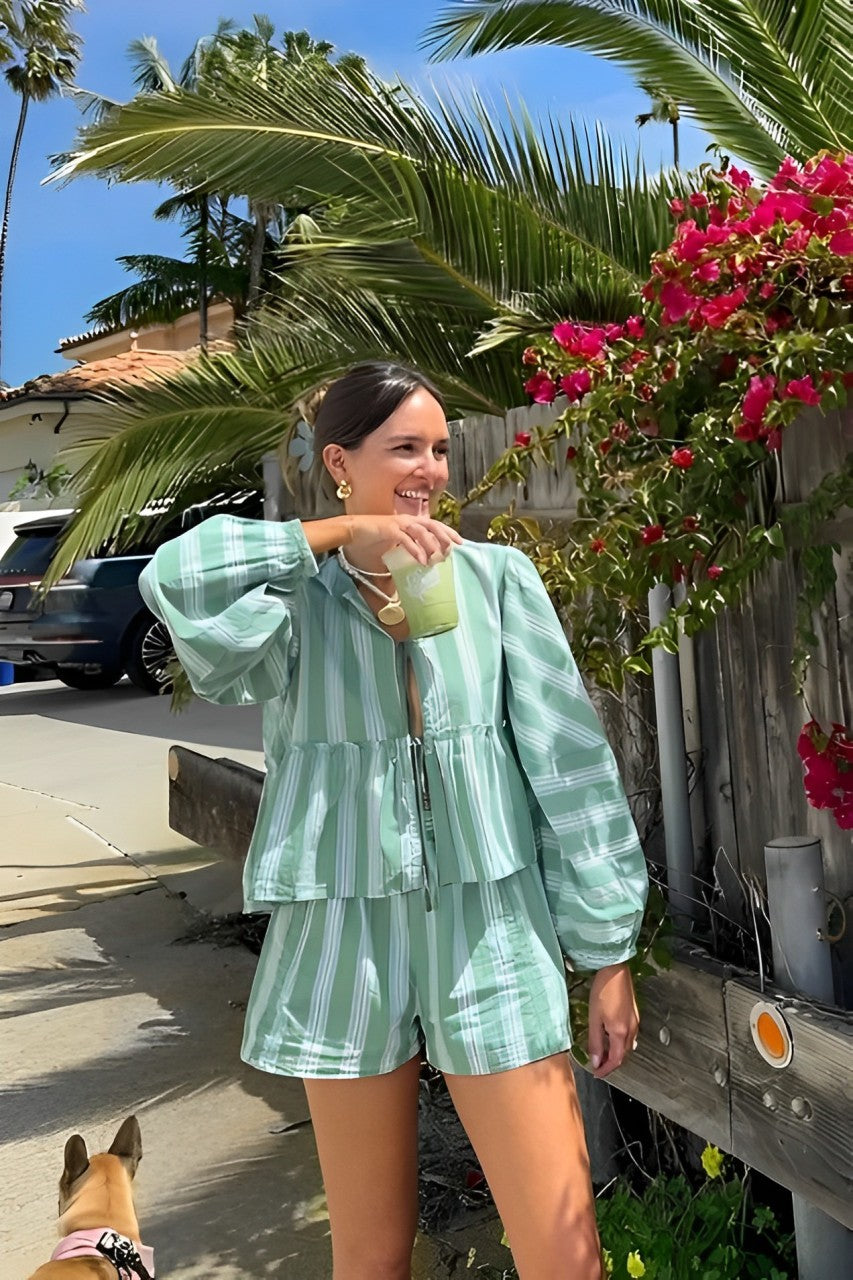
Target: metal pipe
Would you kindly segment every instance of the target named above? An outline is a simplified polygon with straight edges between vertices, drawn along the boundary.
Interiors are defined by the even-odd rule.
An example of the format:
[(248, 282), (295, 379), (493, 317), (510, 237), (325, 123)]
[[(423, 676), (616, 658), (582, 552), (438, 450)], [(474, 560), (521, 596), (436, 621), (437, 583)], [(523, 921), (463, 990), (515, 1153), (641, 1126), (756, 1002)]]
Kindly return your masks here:
[[(686, 752), (678, 655), (668, 653), (658, 646), (652, 652), (652, 660), (670, 911), (676, 930), (687, 931), (699, 908), (694, 885), (693, 837), (690, 813)], [(649, 621), (652, 628), (660, 624), (672, 606), (671, 590), (665, 583), (658, 583), (649, 593)]]
[[(787, 992), (805, 995), (827, 1004), (834, 1003), (833, 978), (829, 945), (826, 941), (826, 904), (820, 840), (812, 837), (781, 837), (770, 842), (764, 848), (775, 984)], [(821, 1280), (853, 1274), (853, 1232), (799, 1195), (792, 1194), (799, 1280)]]

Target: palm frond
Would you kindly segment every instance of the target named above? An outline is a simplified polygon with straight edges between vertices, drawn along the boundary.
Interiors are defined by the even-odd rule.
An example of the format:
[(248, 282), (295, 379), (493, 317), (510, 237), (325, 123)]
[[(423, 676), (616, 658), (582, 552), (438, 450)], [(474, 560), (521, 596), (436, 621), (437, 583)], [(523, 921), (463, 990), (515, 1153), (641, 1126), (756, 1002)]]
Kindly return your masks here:
[(445, 8), (423, 39), (437, 60), (524, 45), (548, 44), (579, 48), (623, 65), (637, 79), (659, 82), (692, 118), (724, 146), (768, 176), (788, 151), (801, 161), (823, 148), (849, 148), (853, 142), (853, 80), (850, 55), (853, 13), (847, 0), (803, 0), (794, 6), (785, 0), (571, 0), (467, 0)]

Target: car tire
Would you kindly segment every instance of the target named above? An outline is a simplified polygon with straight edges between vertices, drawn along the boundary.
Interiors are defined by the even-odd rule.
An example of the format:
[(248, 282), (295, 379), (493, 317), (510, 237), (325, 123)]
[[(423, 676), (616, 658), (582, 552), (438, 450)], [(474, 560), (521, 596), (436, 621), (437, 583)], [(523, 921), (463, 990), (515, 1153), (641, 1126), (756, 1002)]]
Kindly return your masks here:
[(115, 685), (122, 677), (123, 673), (120, 668), (104, 668), (99, 671), (88, 672), (80, 668), (58, 666), (55, 671), (56, 677), (68, 687), (79, 690), (96, 690), (109, 688)]
[(148, 612), (139, 618), (128, 633), (125, 649), (125, 670), (131, 682), (138, 688), (149, 693), (156, 694), (167, 691), (171, 686), (171, 682), (164, 674), (165, 665), (174, 655), (174, 649), (167, 629), (163, 623)]

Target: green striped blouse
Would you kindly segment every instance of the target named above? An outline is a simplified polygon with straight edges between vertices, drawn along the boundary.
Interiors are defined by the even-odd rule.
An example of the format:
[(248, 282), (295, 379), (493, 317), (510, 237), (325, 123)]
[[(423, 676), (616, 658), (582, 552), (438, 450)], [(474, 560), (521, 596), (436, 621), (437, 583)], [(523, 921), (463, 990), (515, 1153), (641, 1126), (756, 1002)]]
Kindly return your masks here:
[(333, 555), (317, 563), (299, 521), (276, 523), (217, 515), (160, 547), (138, 580), (145, 603), (168, 626), (179, 658), (198, 696), (222, 704), (262, 703), (267, 777), (244, 872), (246, 910), (270, 910), (278, 903), (323, 897), (382, 896), (424, 887), (425, 863), (406, 685), (410, 661), (423, 705), (422, 751), (432, 809), (439, 884), (498, 879), (538, 860), (560, 944), (575, 966), (596, 969), (633, 955), (647, 890), (645, 862), (615, 762), (546, 591), (532, 562), (516, 549), (466, 541), (452, 550), (460, 625), (438, 636), (397, 643), (383, 628)]

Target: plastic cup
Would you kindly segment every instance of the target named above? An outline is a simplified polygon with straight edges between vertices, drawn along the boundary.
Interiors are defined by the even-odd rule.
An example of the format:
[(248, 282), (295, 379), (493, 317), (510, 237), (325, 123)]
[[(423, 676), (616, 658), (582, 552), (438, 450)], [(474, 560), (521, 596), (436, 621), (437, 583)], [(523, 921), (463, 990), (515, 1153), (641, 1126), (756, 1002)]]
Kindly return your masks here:
[(451, 553), (444, 559), (435, 564), (421, 564), (403, 548), (395, 547), (381, 557), (391, 574), (408, 622), (410, 638), (419, 638), (436, 635), (454, 628), (458, 623), (458, 618)]

